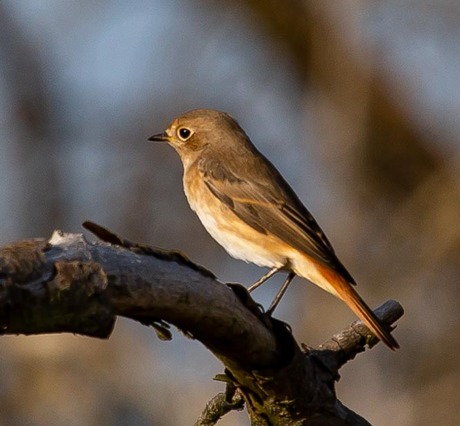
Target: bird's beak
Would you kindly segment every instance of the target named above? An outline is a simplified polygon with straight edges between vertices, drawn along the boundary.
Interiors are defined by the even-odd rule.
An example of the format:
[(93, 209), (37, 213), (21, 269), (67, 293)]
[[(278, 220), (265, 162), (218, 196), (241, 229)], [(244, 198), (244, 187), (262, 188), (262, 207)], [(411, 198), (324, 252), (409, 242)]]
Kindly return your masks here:
[(162, 132), (164, 133), (157, 134), (152, 136), (148, 138), (148, 141), (161, 142), (167, 142), (169, 141), (169, 137), (166, 132)]

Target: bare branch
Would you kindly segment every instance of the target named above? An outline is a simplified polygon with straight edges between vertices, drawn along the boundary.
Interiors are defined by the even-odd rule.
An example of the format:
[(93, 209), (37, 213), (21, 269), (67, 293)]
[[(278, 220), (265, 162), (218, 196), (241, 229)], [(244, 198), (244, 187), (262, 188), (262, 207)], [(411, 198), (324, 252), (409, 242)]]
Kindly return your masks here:
[[(252, 299), (244, 287), (237, 284), (225, 285), (217, 281), (212, 273), (193, 263), (181, 254), (134, 243), (121, 238), (97, 225), (86, 222), (85, 226), (110, 243), (90, 243), (80, 234), (66, 234), (56, 231), (50, 240), (38, 239), (17, 242), (0, 249), (0, 334), (34, 334), (56, 332), (71, 332), (97, 337), (109, 337), (117, 314), (156, 327), (162, 337), (168, 338), (167, 323), (171, 323), (209, 348), (226, 365), (225, 375), (221, 376), (227, 384), (227, 394), (217, 396), (209, 403), (197, 424), (213, 424), (229, 410), (240, 409), (244, 400), (253, 425), (300, 425), (314, 419), (322, 424), (369, 424), (342, 404), (336, 398), (334, 386), (340, 366), (364, 349), (365, 344), (375, 344), (366, 327), (357, 322), (318, 348), (300, 350), (287, 325), (266, 315)], [(376, 314), (389, 324), (402, 315), (402, 308), (395, 302), (388, 302)]]
[(147, 255), (104, 243), (91, 243), (85, 240), (81, 234), (63, 234), (57, 231), (50, 240), (28, 240), (0, 249), (0, 275), (2, 284), (0, 288), (0, 325), (3, 334), (32, 334), (62, 332), (70, 332), (99, 337), (108, 337), (116, 315), (134, 318), (146, 323), (159, 319), (169, 322), (201, 341), (221, 358), (229, 357), (248, 366), (261, 368), (273, 364), (279, 355), (273, 335), (261, 319), (247, 308), (229, 287), (215, 280), (210, 273), (203, 273), (204, 269), (190, 266), (190, 261), (180, 258), (177, 253), (168, 254), (160, 250)]

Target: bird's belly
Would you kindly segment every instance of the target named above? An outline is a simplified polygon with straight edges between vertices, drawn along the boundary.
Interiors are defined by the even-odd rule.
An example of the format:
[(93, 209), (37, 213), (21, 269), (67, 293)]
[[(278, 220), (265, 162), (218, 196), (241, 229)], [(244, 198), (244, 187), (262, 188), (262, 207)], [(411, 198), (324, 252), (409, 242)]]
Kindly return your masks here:
[(260, 233), (248, 225), (212, 194), (210, 194), (208, 188), (202, 188), (201, 197), (191, 196), (190, 189), (186, 193), (190, 206), (197, 214), (203, 225), (211, 236), (233, 257), (265, 267), (280, 267), (287, 266), (289, 262), (289, 258), (284, 251), (284, 244), (275, 237), (270, 235)]
[(200, 212), (196, 211), (202, 223), (212, 237), (232, 256), (238, 259), (253, 263), (259, 266), (272, 267), (279, 267), (284, 266), (288, 263), (286, 257), (270, 248), (272, 245), (266, 235), (257, 232), (241, 221), (232, 223), (225, 223), (202, 211)]

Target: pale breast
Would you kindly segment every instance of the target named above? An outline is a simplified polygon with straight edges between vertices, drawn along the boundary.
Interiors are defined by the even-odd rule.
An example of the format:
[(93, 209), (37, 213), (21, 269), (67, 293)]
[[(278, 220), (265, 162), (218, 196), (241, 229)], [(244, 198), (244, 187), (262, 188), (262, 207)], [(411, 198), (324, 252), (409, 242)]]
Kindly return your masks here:
[(287, 265), (289, 256), (286, 250), (292, 250), (275, 237), (258, 232), (244, 222), (237, 216), (224, 204), (212, 194), (197, 172), (190, 168), (184, 175), (183, 183), (186, 196), (191, 207), (197, 214), (203, 225), (212, 237), (233, 257), (265, 267), (281, 267)]

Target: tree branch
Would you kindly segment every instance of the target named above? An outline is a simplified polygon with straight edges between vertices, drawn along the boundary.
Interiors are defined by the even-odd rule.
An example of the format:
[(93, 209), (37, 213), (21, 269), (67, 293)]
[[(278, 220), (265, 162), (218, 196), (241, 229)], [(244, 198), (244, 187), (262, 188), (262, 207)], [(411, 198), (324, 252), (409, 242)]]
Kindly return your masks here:
[[(225, 285), (217, 281), (211, 272), (193, 263), (178, 252), (169, 252), (123, 239), (95, 224), (85, 223), (86, 227), (108, 242), (89, 243), (81, 234), (65, 234), (57, 230), (49, 240), (36, 239), (17, 242), (0, 249), (0, 334), (35, 334), (57, 332), (69, 332), (105, 338), (110, 335), (117, 315), (127, 317), (155, 327), (162, 337), (168, 337), (167, 322), (174, 325), (209, 348), (226, 366), (226, 375), (219, 377), (228, 383), (226, 397), (218, 396), (207, 407), (197, 424), (210, 424), (231, 409), (239, 409), (244, 398), (252, 424), (269, 425), (313, 424), (313, 418), (321, 424), (368, 424), (336, 399), (334, 385), (340, 367), (364, 348), (365, 343), (375, 344), (375, 340), (364, 325), (357, 322), (316, 349), (300, 348), (294, 340), (287, 325), (266, 315), (252, 299), (244, 287), (237, 284)], [(388, 302), (376, 314), (389, 324), (402, 315), (402, 308), (395, 302)]]

